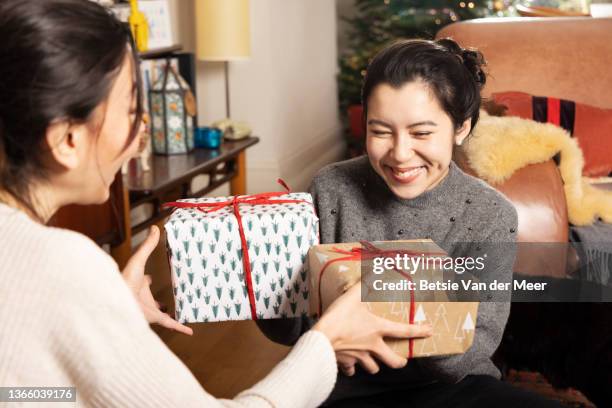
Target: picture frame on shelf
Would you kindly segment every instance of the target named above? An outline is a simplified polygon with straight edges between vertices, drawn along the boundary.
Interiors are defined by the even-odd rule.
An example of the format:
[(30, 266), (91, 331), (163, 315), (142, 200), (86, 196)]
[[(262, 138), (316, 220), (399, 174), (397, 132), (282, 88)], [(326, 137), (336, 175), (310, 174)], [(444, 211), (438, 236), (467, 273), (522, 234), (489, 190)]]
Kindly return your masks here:
[(144, 1), (141, 1), (137, 4), (140, 10), (146, 17), (148, 23), (149, 29), (148, 49), (152, 50), (169, 47), (175, 45), (175, 40), (173, 34), (172, 27), (169, 4), (167, 0), (148, 0)]
[[(148, 53), (155, 53), (159, 50), (169, 49), (176, 46), (174, 35), (173, 35), (169, 4), (167, 0), (140, 0), (138, 3), (138, 9), (145, 15), (148, 25)], [(117, 18), (124, 23), (128, 23), (131, 12), (130, 4), (126, 2), (121, 2), (112, 6), (111, 9)]]

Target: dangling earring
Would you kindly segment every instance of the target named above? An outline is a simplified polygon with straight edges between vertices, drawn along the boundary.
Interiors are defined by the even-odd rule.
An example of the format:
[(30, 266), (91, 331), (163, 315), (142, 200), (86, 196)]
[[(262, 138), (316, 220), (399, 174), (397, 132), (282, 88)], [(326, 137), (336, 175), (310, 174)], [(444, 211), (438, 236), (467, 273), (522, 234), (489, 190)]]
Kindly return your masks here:
[(150, 119), (149, 120), (149, 116), (147, 113), (143, 113), (142, 120), (145, 126), (145, 130), (141, 131), (138, 135), (139, 139), (139, 147), (138, 152), (142, 152), (147, 146), (150, 140), (150, 137), (148, 124)]

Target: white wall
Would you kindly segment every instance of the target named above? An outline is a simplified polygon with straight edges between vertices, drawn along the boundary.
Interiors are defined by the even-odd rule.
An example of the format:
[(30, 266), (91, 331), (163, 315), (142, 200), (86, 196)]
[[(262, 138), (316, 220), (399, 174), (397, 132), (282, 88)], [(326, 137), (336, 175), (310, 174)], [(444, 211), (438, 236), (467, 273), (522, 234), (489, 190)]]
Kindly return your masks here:
[[(247, 183), (249, 192), (273, 191), (278, 189), (276, 178), (283, 177), (295, 191), (305, 189), (316, 171), (324, 165), (342, 158), (344, 150), (338, 113), (336, 76), (337, 56), (336, 3), (330, 0), (251, 0), (251, 59), (244, 62), (232, 62), (229, 69), (232, 119), (248, 122), (262, 142), (249, 150), (247, 156)], [(198, 62), (198, 104), (200, 125), (206, 125), (225, 116), (225, 95), (222, 63)], [(176, 37), (188, 52), (195, 50), (194, 25), (194, 0), (170, 0)]]

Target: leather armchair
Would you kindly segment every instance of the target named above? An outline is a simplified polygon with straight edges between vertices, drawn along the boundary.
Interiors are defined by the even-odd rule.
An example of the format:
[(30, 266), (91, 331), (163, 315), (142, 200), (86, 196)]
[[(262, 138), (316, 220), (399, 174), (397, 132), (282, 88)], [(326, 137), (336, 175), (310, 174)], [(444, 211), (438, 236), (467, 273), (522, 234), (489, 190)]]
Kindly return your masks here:
[[(536, 95), (567, 99), (604, 108), (612, 108), (612, 43), (609, 38), (612, 31), (612, 18), (567, 17), (553, 18), (482, 19), (456, 23), (445, 27), (437, 34), (437, 38), (451, 37), (464, 46), (475, 47), (482, 51), (488, 63), (489, 77), (484, 92), (485, 97), (495, 92), (520, 91)], [(607, 406), (612, 399), (612, 390), (609, 386), (612, 379), (612, 325), (610, 321), (611, 303), (565, 303), (547, 304), (513, 303), (510, 318), (497, 357), (498, 364), (504, 368), (528, 369), (541, 372), (556, 387), (573, 387), (578, 389), (599, 406)], [(521, 245), (515, 266), (515, 273), (550, 276), (564, 279), (577, 261), (573, 251), (565, 251), (564, 246), (568, 240), (568, 216), (562, 180), (554, 161), (544, 163), (529, 165), (519, 170), (503, 184), (494, 186), (506, 195), (516, 207), (519, 217), (518, 241), (533, 243), (555, 242), (550, 253), (529, 253), (529, 245)], [(467, 172), (473, 174), (461, 151), (457, 149), (454, 160)]]
[[(437, 38), (451, 37), (465, 47), (476, 47), (485, 55), (489, 76), (483, 93), (485, 98), (496, 92), (509, 91), (523, 91), (534, 95), (551, 96), (612, 109), (612, 93), (603, 91), (612, 89), (612, 43), (608, 40), (612, 29), (612, 18), (595, 19), (588, 17), (569, 17), (565, 18), (528, 18), (480, 19), (456, 23), (445, 27), (437, 34)], [(552, 160), (546, 163), (530, 165), (518, 171), (505, 183), (494, 186), (508, 197), (516, 207), (519, 215), (518, 241), (532, 243), (559, 243), (546, 249), (541, 244), (537, 250), (540, 254), (530, 253), (529, 245), (521, 245), (514, 271), (529, 275), (542, 275), (562, 278), (572, 271), (576, 262), (576, 255), (565, 247), (568, 240), (568, 224), (567, 209), (562, 180), (555, 164)], [(459, 149), (454, 156), (456, 161), (466, 172), (474, 174)], [(544, 250), (547, 256), (540, 256)]]

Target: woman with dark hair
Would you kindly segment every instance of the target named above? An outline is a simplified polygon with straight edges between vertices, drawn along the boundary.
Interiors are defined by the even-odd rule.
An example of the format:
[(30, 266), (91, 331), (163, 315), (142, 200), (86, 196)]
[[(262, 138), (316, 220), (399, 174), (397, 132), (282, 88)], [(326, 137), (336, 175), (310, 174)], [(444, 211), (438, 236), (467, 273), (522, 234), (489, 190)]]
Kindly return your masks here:
[[(387, 321), (370, 314), (360, 300), (358, 285), (340, 298), (269, 376), (231, 401), (220, 402), (205, 392), (185, 366), (174, 356), (147, 325), (153, 322), (191, 335), (191, 331), (157, 309), (144, 273), (145, 261), (158, 242), (159, 230), (155, 227), (122, 273), (108, 255), (83, 235), (44, 225), (58, 208), (68, 204), (92, 204), (106, 202), (112, 181), (123, 163), (136, 154), (140, 134), (144, 131), (138, 63), (128, 29), (102, 7), (87, 0), (4, 0), (0, 1), (0, 211), (0, 323), (0, 387), (75, 387), (78, 406), (120, 407), (253, 406), (317, 406), (331, 391), (337, 372), (334, 351), (358, 349), (375, 354), (389, 366), (400, 367), (407, 363), (384, 344), (383, 337), (416, 337), (428, 334), (425, 328)], [(364, 332), (359, 326), (365, 321), (370, 329)]]
[[(484, 270), (474, 274), (482, 281), (510, 282), (515, 255), (517, 214), (512, 204), (501, 194), (483, 182), (462, 172), (452, 160), (453, 146), (462, 144), (478, 121), (481, 102), (480, 92), (485, 83), (484, 58), (480, 52), (462, 48), (450, 38), (436, 41), (406, 40), (395, 42), (378, 53), (368, 67), (362, 90), (363, 117), (368, 155), (324, 167), (314, 178), (311, 188), (320, 221), (321, 243), (380, 241), (431, 238), (452, 257), (477, 258), (485, 253), (488, 257)], [(342, 374), (326, 405), (336, 407), (425, 407), (558, 406), (554, 403), (500, 381), (500, 373), (490, 358), (500, 343), (510, 308), (510, 292), (492, 292), (479, 305), (474, 341), (470, 349), (464, 354), (440, 357), (418, 358), (399, 370), (381, 369), (371, 355), (362, 351), (343, 351), (336, 354)], [(259, 327), (274, 340), (289, 344), (314, 323), (311, 319), (288, 319), (283, 321), (258, 322)]]

